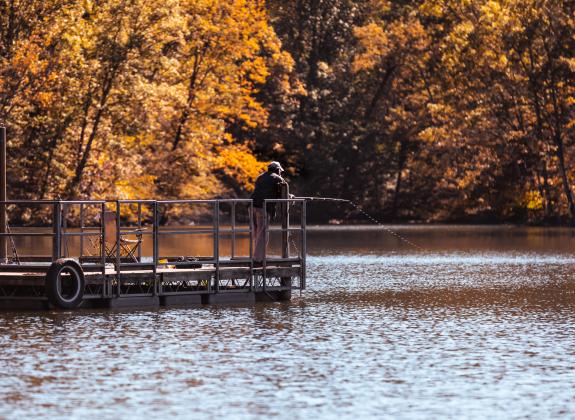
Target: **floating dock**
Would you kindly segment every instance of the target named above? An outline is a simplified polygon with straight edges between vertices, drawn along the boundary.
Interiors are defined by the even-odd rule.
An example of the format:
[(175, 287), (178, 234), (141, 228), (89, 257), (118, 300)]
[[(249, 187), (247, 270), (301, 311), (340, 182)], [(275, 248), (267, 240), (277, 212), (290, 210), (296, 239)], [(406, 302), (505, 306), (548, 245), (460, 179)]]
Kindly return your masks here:
[[(265, 201), (264, 206), (278, 206), (278, 222), (265, 223), (265, 236), (271, 235), (271, 245), (266, 252), (262, 262), (254, 262), (252, 249), (255, 239), (252, 201), (237, 199), (215, 200), (156, 200), (72, 201), (48, 200), (40, 201), (22, 200), (0, 201), (0, 207), (5, 208), (10, 218), (35, 220), (34, 225), (9, 229), (0, 233), (0, 282), (0, 310), (20, 310), (140, 307), (248, 303), (260, 301), (288, 301), (293, 291), (306, 289), (306, 200), (285, 198)], [(51, 255), (38, 255), (37, 249), (51, 250)], [(283, 197), (290, 197), (285, 190)]]

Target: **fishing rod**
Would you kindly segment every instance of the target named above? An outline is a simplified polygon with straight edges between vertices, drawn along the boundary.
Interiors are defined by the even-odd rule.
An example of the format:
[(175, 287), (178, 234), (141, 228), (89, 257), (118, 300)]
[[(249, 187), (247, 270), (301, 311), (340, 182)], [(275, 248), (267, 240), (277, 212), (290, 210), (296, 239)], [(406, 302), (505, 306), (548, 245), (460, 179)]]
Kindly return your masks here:
[(299, 199), (303, 199), (307, 201), (326, 201), (343, 202), (352, 203), (350, 200), (338, 198), (324, 197), (295, 197), (293, 198)]
[(360, 206), (354, 202), (350, 200), (338, 198), (326, 197), (293, 197), (295, 198), (313, 202), (313, 201), (336, 202), (346, 203), (350, 205), (370, 220), (387, 232), (405, 243), (421, 251), (427, 251), (425, 248), (413, 242), (394, 231), (375, 218), (369, 214)]

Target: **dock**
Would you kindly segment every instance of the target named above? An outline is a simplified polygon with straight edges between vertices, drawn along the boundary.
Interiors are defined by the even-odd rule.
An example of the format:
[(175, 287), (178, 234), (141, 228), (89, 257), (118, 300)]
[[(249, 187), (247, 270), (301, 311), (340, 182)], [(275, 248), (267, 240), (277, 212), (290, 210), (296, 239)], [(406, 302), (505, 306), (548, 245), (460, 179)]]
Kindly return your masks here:
[[(0, 201), (0, 207), (10, 215), (35, 215), (35, 225), (8, 229), (0, 235), (0, 291), (0, 310), (30, 310), (178, 306), (217, 304), (249, 304), (261, 301), (289, 301), (294, 290), (305, 290), (306, 283), (306, 203), (304, 199), (265, 200), (264, 207), (277, 206), (278, 217), (265, 225), (265, 235), (272, 238), (261, 263), (253, 260), (254, 233), (252, 200), (240, 199), (198, 200), (95, 200), (73, 201), (51, 200), (22, 200)], [(38, 255), (38, 251), (47, 249), (50, 255)]]

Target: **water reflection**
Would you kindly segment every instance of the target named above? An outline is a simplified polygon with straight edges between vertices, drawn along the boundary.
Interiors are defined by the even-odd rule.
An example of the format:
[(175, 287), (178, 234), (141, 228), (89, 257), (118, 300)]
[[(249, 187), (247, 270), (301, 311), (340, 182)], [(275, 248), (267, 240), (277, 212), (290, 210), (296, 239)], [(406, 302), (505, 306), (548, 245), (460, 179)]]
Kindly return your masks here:
[(288, 304), (125, 311), (96, 311), (0, 314), (0, 417), (139, 418), (143, 416), (216, 417), (250, 418), (261, 417), (374, 417), (425, 418), (448, 417), (573, 417), (575, 413), (575, 333), (575, 275), (571, 230), (524, 230), (483, 228), (416, 228), (401, 228), (431, 252), (423, 253), (389, 245), (392, 239), (375, 230), (338, 230), (309, 232), (308, 290)]

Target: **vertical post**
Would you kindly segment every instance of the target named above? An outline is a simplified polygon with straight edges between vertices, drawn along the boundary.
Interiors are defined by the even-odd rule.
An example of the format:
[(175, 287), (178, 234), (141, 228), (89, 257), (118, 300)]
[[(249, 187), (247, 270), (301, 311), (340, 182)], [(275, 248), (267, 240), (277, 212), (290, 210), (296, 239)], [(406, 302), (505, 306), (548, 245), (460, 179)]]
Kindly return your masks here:
[[(142, 203), (138, 201), (137, 209), (138, 207), (138, 214), (137, 218), (138, 228), (141, 234), (142, 224)], [(137, 257), (138, 255), (138, 262), (141, 263), (142, 261), (142, 244), (141, 240), (138, 244)]]
[(101, 205), (101, 209), (100, 222), (101, 223), (100, 232), (101, 235), (100, 240), (101, 264), (103, 287), (102, 297), (106, 297), (110, 295), (109, 288), (108, 280), (106, 274), (106, 240), (105, 217), (106, 205), (104, 201)]
[(68, 242), (67, 229), (68, 227), (67, 222), (67, 218), (69, 206), (68, 204), (64, 203), (62, 206), (62, 214), (63, 236), (63, 247), (62, 251), (64, 255), (65, 258), (69, 257), (68, 256)]
[(253, 201), (250, 201), (249, 206), (249, 211), (248, 215), (249, 219), (249, 249), (250, 271), (250, 291), (254, 291), (253, 258), (253, 241), (254, 243), (253, 233), (254, 225), (253, 220), (254, 214)]
[(263, 292), (266, 292), (267, 258), (267, 246), (268, 228), (269, 230), (268, 221), (268, 217), (267, 208), (268, 204), (265, 198), (263, 203), (264, 225), (264, 236), (263, 234), (264, 241), (264, 245), (263, 249), (264, 249), (262, 265), (262, 272)]
[(120, 202), (116, 200), (116, 265), (117, 293), (118, 299), (121, 295), (121, 247), (120, 242), (121, 238), (120, 231)]
[(215, 292), (218, 293), (219, 291), (219, 281), (220, 275), (219, 271), (220, 269), (219, 246), (219, 201), (215, 201), (214, 206), (214, 214), (213, 218), (214, 228), (214, 246), (215, 272)]
[(231, 259), (234, 259), (235, 255), (236, 241), (236, 202), (232, 200), (231, 217), (232, 242), (231, 245)]
[[(280, 211), (282, 230), (282, 258), (288, 259), (290, 255), (289, 250), (289, 202), (285, 201), (280, 203)], [(292, 281), (291, 277), (280, 277), (280, 285), (289, 289), (287, 290), (282, 290), (279, 295), (279, 300), (291, 300), (291, 293)], [(288, 201), (290, 196), (289, 191), (289, 185), (286, 183), (281, 185), (281, 198)]]
[(307, 209), (306, 205), (307, 203), (305, 200), (301, 202), (302, 209), (301, 218), (301, 247), (300, 264), (301, 270), (300, 285), (301, 289), (306, 289), (306, 266), (307, 244), (306, 232), (307, 220)]
[(61, 256), (61, 205), (60, 201), (55, 201), (53, 207), (53, 239), (52, 260), (54, 261), (58, 260)]
[[(158, 232), (159, 228), (158, 213), (158, 202), (154, 200), (153, 205), (153, 230), (152, 234), (153, 242), (153, 251), (152, 249), (153, 257), (153, 271), (154, 281), (157, 282), (157, 266), (159, 257), (158, 252), (159, 254), (158, 237), (159, 237)], [(162, 290), (162, 282), (160, 281), (157, 285), (156, 289), (160, 294)], [(160, 278), (163, 279), (163, 276)]]
[(7, 228), (6, 206), (5, 202), (7, 198), (6, 162), (6, 128), (2, 126), (0, 130), (0, 200), (3, 202), (0, 209), (0, 233), (3, 235), (0, 235), (0, 263), (6, 263), (6, 258), (7, 254), (6, 247), (7, 242), (5, 235), (7, 231), (6, 226)]
[(80, 205), (80, 261), (82, 261), (84, 244), (84, 234), (83, 236), (84, 230), (84, 205), (82, 202)]
[[(289, 258), (289, 203), (287, 201), (280, 203), (280, 211), (282, 231), (282, 258)], [(282, 184), (281, 191), (281, 199), (285, 200), (289, 200), (289, 185), (286, 183)]]

